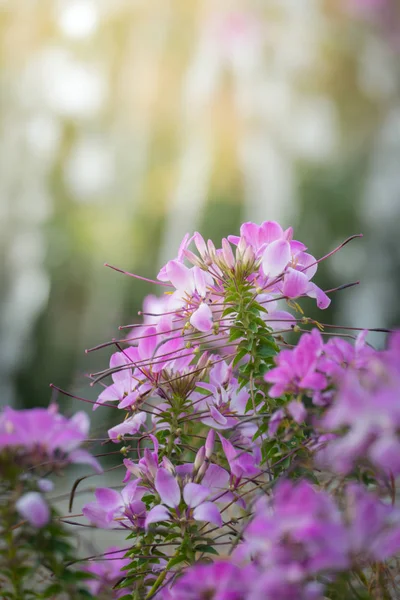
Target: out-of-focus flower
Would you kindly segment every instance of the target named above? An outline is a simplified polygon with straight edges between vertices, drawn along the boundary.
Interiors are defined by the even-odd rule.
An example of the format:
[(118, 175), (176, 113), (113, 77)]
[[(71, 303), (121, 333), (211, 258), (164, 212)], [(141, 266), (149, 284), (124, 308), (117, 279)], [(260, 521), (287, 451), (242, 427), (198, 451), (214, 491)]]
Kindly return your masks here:
[(39, 492), (28, 492), (20, 497), (17, 501), (15, 506), (18, 513), (31, 524), (34, 528), (41, 528), (49, 522), (50, 518), (50, 510), (47, 503)]
[(96, 501), (91, 502), (85, 505), (82, 511), (85, 517), (92, 523), (101, 528), (106, 529), (114, 527), (119, 523), (128, 527), (143, 528), (146, 515), (146, 506), (141, 500), (146, 490), (140, 486), (140, 480), (136, 480), (127, 484), (121, 492), (108, 488), (98, 488), (95, 492)]
[(339, 511), (329, 494), (315, 488), (307, 482), (303, 481), (295, 485), (288, 481), (277, 486), (273, 499), (269, 502), (260, 501), (256, 508), (255, 516), (244, 532), (244, 544), (239, 550), (238, 556), (252, 558), (266, 569), (285, 569), (288, 583), (296, 571), (297, 582), (324, 570), (335, 571), (345, 569), (349, 564), (349, 543), (347, 533)]
[(383, 561), (395, 555), (400, 549), (400, 512), (398, 508), (384, 502), (376, 495), (366, 490), (363, 486), (356, 484), (349, 484), (346, 489), (346, 501), (347, 517), (349, 521), (349, 535), (351, 551), (355, 557), (371, 561)]
[(116, 600), (130, 591), (126, 588), (115, 590), (111, 589), (121, 580), (124, 575), (124, 570), (131, 561), (129, 558), (124, 558), (125, 552), (113, 546), (106, 549), (104, 553), (104, 560), (89, 560), (88, 564), (84, 565), (83, 570), (95, 576), (94, 578), (87, 579), (85, 583), (91, 594), (95, 597), (103, 593), (109, 593), (111, 597)]
[(82, 463), (91, 465), (98, 472), (102, 471), (100, 464), (88, 451), (78, 448), (88, 436), (90, 424), (88, 416), (83, 412), (79, 412), (69, 419), (59, 414), (56, 405), (51, 405), (48, 409), (38, 408), (22, 410), (15, 410), (9, 407), (5, 408), (0, 415), (0, 449), (11, 451), (16, 460), (32, 466), (48, 463), (60, 467), (73, 463)]
[(396, 333), (390, 338), (388, 350), (377, 352), (369, 360), (367, 371), (350, 369), (342, 379), (339, 389), (321, 422), (322, 429), (338, 433), (335, 439), (327, 443), (317, 456), (320, 462), (340, 473), (348, 473), (358, 461), (368, 460), (379, 470), (396, 475), (400, 474), (400, 439), (398, 433), (400, 426), (400, 352), (397, 341), (400, 335)]
[(328, 384), (327, 379), (324, 374), (318, 371), (319, 360), (323, 351), (323, 344), (322, 337), (318, 330), (314, 329), (309, 333), (303, 335), (296, 347), (292, 350), (282, 350), (276, 358), (277, 367), (270, 370), (265, 376), (266, 381), (273, 384), (269, 391), (270, 397), (278, 397), (287, 392), (296, 394), (310, 390), (314, 391), (318, 391), (326, 388)]
[(186, 570), (182, 577), (177, 580), (171, 588), (166, 588), (165, 592), (157, 596), (157, 600), (198, 600), (201, 598), (207, 598), (214, 600), (244, 600), (250, 587), (251, 577), (254, 574), (252, 568), (241, 568), (227, 561), (217, 561), (212, 564), (205, 565), (201, 564), (196, 565)]

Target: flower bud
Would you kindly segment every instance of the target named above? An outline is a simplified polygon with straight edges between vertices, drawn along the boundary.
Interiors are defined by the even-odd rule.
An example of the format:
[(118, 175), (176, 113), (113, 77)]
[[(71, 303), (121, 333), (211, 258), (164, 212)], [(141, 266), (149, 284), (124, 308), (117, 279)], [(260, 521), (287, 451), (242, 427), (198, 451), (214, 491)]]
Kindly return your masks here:
[(206, 450), (204, 446), (202, 446), (198, 451), (195, 458), (194, 465), (194, 472), (197, 472), (203, 464), (205, 458)]
[(235, 265), (235, 259), (233, 254), (232, 249), (227, 239), (223, 237), (222, 242), (222, 252), (224, 260), (227, 266), (231, 269), (233, 269)]
[(194, 242), (199, 253), (203, 260), (204, 260), (207, 254), (207, 249), (204, 238), (197, 232), (195, 232), (193, 238)]
[(210, 459), (212, 455), (214, 450), (215, 436), (215, 431), (211, 428), (209, 432), (208, 432), (205, 444), (205, 455), (206, 459)]

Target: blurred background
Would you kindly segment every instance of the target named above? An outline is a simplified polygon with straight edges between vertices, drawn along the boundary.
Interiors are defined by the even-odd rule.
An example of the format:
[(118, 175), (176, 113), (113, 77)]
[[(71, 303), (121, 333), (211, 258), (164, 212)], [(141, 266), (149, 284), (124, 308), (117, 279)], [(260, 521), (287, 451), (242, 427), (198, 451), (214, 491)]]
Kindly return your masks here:
[[(166, 259), (174, 257), (182, 235), (197, 229), (217, 242), (224, 235), (237, 232), (242, 221), (278, 220), (284, 227), (295, 225), (295, 237), (305, 242), (313, 255), (322, 256), (350, 234), (364, 232), (364, 238), (353, 242), (320, 267), (316, 282), (326, 289), (359, 279), (362, 285), (336, 294), (330, 310), (319, 316), (311, 301), (306, 311), (324, 321), (363, 327), (390, 327), (400, 323), (400, 2), (391, 0), (0, 0), (1, 163), (0, 184), (0, 405), (28, 406), (49, 404), (51, 382), (89, 399), (95, 397), (84, 374), (107, 367), (110, 349), (87, 355), (83, 351), (116, 335), (118, 325), (135, 322), (144, 295), (154, 291), (151, 285), (125, 277), (102, 266), (106, 262), (152, 278)], [(83, 407), (59, 396), (63, 411)]]

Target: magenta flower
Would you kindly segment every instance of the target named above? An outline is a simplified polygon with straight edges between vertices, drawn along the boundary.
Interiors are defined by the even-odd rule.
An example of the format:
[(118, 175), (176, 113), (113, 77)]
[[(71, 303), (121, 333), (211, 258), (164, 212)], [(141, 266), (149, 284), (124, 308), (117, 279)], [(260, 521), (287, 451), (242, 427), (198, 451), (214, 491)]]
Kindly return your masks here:
[(185, 570), (184, 574), (178, 579), (159, 596), (160, 600), (198, 600), (202, 598), (213, 600), (245, 600), (254, 574), (253, 568), (249, 567), (241, 568), (227, 561), (217, 561), (211, 564), (197, 564)]
[(31, 524), (34, 528), (41, 528), (49, 522), (50, 518), (50, 510), (47, 503), (39, 492), (28, 492), (21, 496), (17, 501), (15, 506), (18, 513)]
[(323, 349), (323, 343), (321, 334), (316, 328), (309, 333), (303, 335), (297, 345), (293, 350), (283, 350), (275, 359), (277, 366), (269, 371), (264, 377), (266, 381), (273, 384), (269, 391), (270, 397), (278, 397), (285, 393), (290, 393), (297, 394), (303, 392), (324, 390), (328, 384), (326, 376), (318, 371), (319, 362)]
[[(246, 387), (240, 387), (236, 378), (232, 377), (232, 369), (224, 361), (220, 361), (211, 368), (209, 375), (209, 383), (200, 382), (197, 387), (207, 392), (206, 394), (198, 392), (192, 393), (191, 399), (194, 403), (196, 411), (200, 413), (199, 417), (202, 423), (210, 427), (221, 430), (231, 428), (238, 424), (239, 420), (236, 415), (243, 416), (245, 413), (251, 415), (253, 411), (246, 411), (246, 406), (250, 396)], [(254, 427), (253, 434), (255, 433), (257, 427)]]
[(260, 280), (260, 287), (268, 292), (284, 296), (290, 299), (298, 298), (302, 296), (308, 296), (316, 299), (319, 308), (324, 309), (329, 306), (330, 300), (322, 290), (311, 281), (317, 270), (317, 262), (315, 258), (306, 252), (306, 247), (303, 243), (292, 239), (293, 233), (292, 227), (284, 231), (280, 225), (273, 221), (266, 221), (259, 226), (254, 223), (249, 222), (242, 225), (240, 231), (241, 236), (228, 236), (229, 241), (239, 246), (247, 245), (252, 248), (261, 265)]
[(285, 568), (288, 576), (296, 568), (298, 582), (320, 572), (341, 570), (349, 567), (349, 541), (340, 513), (328, 494), (315, 488), (304, 480), (295, 485), (288, 481), (278, 485), (275, 489), (273, 500), (269, 502), (260, 501), (257, 505), (255, 516), (244, 532), (244, 544), (237, 555), (252, 557), (265, 569)]
[(234, 447), (232, 443), (219, 434), (220, 439), (224, 453), (228, 461), (231, 473), (231, 482), (236, 488), (243, 477), (250, 477), (256, 475), (261, 472), (258, 466), (259, 452), (258, 454), (258, 447), (253, 455), (240, 449)]
[(126, 527), (143, 528), (146, 514), (146, 506), (141, 500), (147, 489), (140, 487), (140, 480), (129, 482), (121, 492), (108, 488), (100, 488), (96, 489), (95, 494), (96, 500), (85, 505), (82, 511), (85, 517), (99, 528), (108, 529), (114, 527), (119, 523)]
[(95, 598), (102, 594), (107, 593), (115, 600), (129, 592), (127, 588), (116, 590), (111, 589), (124, 577), (124, 570), (131, 561), (129, 558), (124, 558), (125, 551), (121, 550), (113, 546), (106, 549), (103, 555), (105, 560), (90, 560), (84, 565), (83, 570), (95, 576), (96, 577), (85, 580), (85, 583), (90, 592)]
[(77, 464), (81, 463), (90, 465), (98, 472), (102, 471), (99, 462), (85, 450), (79, 448), (80, 444), (88, 437), (90, 424), (88, 416), (83, 412), (79, 412), (69, 419), (58, 413), (57, 405), (51, 405), (48, 409), (38, 408), (22, 410), (15, 410), (9, 407), (4, 408), (0, 416), (0, 449), (6, 449), (16, 455), (16, 459), (34, 466), (43, 463), (51, 463), (60, 467), (73, 463)]
[(347, 516), (350, 522), (349, 527), (349, 536), (352, 554), (356, 557), (361, 557), (365, 560), (381, 562), (395, 555), (400, 549), (400, 512), (398, 508), (384, 502), (374, 494), (367, 491), (363, 486), (355, 484), (349, 484), (346, 489), (347, 511)]
[(138, 396), (136, 388), (137, 384), (133, 377), (132, 368), (128, 368), (129, 364), (133, 366), (129, 354), (132, 349), (128, 349), (124, 352), (116, 352), (111, 356), (109, 365), (111, 369), (116, 369), (121, 366), (121, 369), (112, 373), (111, 376), (113, 383), (109, 386), (105, 388), (103, 392), (98, 396), (97, 403), (93, 405), (93, 410), (97, 409), (99, 405), (110, 402), (117, 401), (122, 404), (129, 406), (135, 402)]
[[(215, 525), (222, 526), (222, 521), (220, 513), (214, 503), (206, 500), (211, 496), (211, 490), (203, 485), (190, 482), (183, 486), (182, 495), (181, 489), (177, 480), (173, 474), (164, 468), (159, 468), (155, 478), (155, 488), (160, 497), (161, 504), (154, 506), (147, 515), (145, 523), (146, 529), (150, 524), (162, 521), (178, 520), (184, 516), (187, 520), (193, 519), (197, 521), (204, 521), (214, 523)], [(183, 499), (186, 508), (182, 508), (182, 500), (181, 495)]]
[(121, 423), (108, 430), (108, 435), (111, 440), (116, 443), (122, 439), (123, 439), (125, 435), (134, 435), (139, 431), (141, 427), (144, 427), (146, 420), (146, 413), (140, 412), (131, 416), (126, 419)]
[(376, 351), (365, 343), (367, 331), (363, 331), (358, 336), (354, 345), (339, 337), (333, 337), (325, 344), (323, 354), (319, 361), (319, 370), (323, 372), (334, 380), (339, 381), (349, 368), (359, 370), (367, 368), (370, 362), (376, 355)]

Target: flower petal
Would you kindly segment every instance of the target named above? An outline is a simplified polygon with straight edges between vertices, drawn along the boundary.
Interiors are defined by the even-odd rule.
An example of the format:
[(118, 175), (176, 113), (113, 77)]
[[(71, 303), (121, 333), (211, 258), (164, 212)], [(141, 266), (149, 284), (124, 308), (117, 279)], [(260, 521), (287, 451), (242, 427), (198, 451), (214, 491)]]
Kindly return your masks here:
[(190, 508), (194, 508), (205, 501), (209, 497), (211, 493), (210, 489), (202, 485), (194, 483), (189, 483), (184, 486), (183, 495), (185, 502)]
[(170, 514), (167, 508), (161, 505), (156, 505), (149, 511), (146, 517), (145, 522), (145, 529), (152, 523), (169, 520), (170, 518)]
[(279, 238), (278, 240), (271, 242), (264, 251), (261, 264), (264, 274), (269, 277), (275, 277), (283, 272), (291, 259), (290, 243), (285, 240)]
[(190, 323), (193, 327), (199, 331), (203, 332), (207, 332), (211, 330), (213, 325), (212, 314), (210, 307), (206, 304), (202, 303), (196, 311), (191, 315), (190, 319)]
[(206, 502), (196, 507), (193, 514), (194, 519), (200, 521), (206, 521), (214, 524), (218, 526), (222, 526), (222, 520), (220, 512), (216, 505), (211, 502)]
[(170, 507), (176, 507), (179, 505), (181, 496), (179, 487), (178, 483), (173, 475), (163, 468), (159, 468), (155, 477), (155, 487), (160, 496), (162, 502)]
[(316, 299), (318, 308), (325, 309), (330, 306), (331, 300), (315, 283), (310, 282), (308, 288), (306, 292), (309, 297)]
[(310, 284), (306, 275), (296, 270), (289, 267), (284, 277), (283, 287), (282, 292), (285, 297), (290, 298), (296, 298), (305, 294)]
[(166, 271), (169, 279), (173, 285), (177, 290), (184, 291), (191, 293), (194, 291), (193, 286), (193, 276), (191, 270), (181, 263), (175, 260), (172, 260), (167, 263), (166, 267)]
[(34, 528), (41, 528), (49, 522), (50, 518), (50, 511), (48, 505), (39, 492), (28, 492), (20, 497), (16, 503), (15, 506), (19, 514), (31, 524)]

